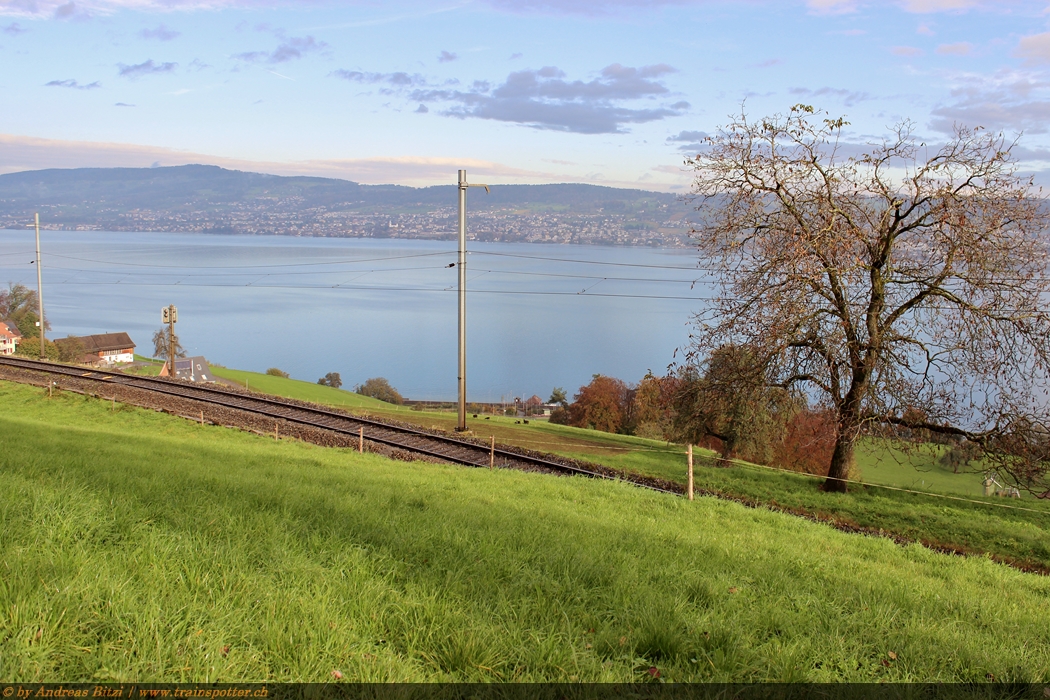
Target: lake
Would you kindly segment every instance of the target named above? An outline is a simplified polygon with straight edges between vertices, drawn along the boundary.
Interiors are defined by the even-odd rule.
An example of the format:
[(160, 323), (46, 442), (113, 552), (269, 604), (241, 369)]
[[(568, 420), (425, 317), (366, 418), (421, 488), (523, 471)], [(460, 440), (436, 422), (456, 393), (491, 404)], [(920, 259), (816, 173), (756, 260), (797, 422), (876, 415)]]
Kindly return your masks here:
[[(127, 331), (141, 354), (152, 355), (152, 335), (161, 325), (161, 307), (174, 303), (178, 308), (177, 334), (189, 353), (226, 366), (259, 371), (275, 366), (299, 379), (314, 381), (328, 372), (339, 372), (346, 388), (375, 376), (385, 376), (407, 399), (454, 400), (457, 389), (457, 271), (455, 242), (155, 233), (41, 231), (45, 311), (52, 326), (49, 337)], [(597, 372), (635, 383), (650, 369), (659, 375), (688, 342), (690, 316), (702, 305), (707, 286), (690, 287), (700, 275), (694, 250), (468, 242), (468, 400), (497, 401), (535, 394), (546, 400), (554, 386), (565, 387), (571, 395)], [(0, 230), (0, 281), (36, 286), (33, 231)]]

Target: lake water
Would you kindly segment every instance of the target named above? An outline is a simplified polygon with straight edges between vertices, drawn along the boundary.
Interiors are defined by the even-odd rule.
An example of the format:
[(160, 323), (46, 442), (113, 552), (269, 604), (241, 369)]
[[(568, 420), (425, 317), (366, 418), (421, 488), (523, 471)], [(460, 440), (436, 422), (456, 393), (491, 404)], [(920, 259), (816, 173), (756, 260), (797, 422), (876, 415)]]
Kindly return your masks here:
[[(188, 352), (227, 366), (257, 371), (276, 366), (299, 379), (314, 381), (328, 372), (339, 372), (347, 389), (375, 375), (385, 377), (409, 399), (453, 400), (457, 390), (457, 273), (455, 242), (175, 234), (41, 231), (45, 311), (52, 326), (49, 337), (127, 331), (144, 355), (152, 354), (152, 333), (161, 327), (161, 307), (174, 303), (180, 313), (176, 331)], [(536, 394), (545, 400), (556, 385), (573, 392), (597, 373), (637, 382), (649, 368), (660, 374), (688, 341), (690, 315), (701, 306), (706, 286), (690, 287), (699, 274), (694, 250), (469, 242), (468, 266), (468, 400), (492, 401)], [(33, 230), (0, 230), (0, 283), (19, 282), (36, 289)]]

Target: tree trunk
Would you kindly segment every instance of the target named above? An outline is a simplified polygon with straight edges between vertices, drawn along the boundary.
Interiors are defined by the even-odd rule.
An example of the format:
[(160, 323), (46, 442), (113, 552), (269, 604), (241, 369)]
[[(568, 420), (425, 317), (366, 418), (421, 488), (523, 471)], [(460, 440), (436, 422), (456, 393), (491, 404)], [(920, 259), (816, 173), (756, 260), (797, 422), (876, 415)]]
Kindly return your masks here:
[(851, 430), (844, 430), (840, 427), (826, 480), (821, 487), (823, 491), (828, 492), (847, 493), (847, 480), (854, 462), (854, 452), (855, 432)]

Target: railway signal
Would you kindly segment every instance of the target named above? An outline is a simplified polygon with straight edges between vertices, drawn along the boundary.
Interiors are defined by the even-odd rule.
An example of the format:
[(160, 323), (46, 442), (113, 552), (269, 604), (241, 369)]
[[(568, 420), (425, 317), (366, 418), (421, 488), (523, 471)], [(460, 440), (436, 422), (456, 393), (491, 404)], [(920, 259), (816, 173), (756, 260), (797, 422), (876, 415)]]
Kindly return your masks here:
[(168, 333), (169, 349), (168, 353), (169, 371), (169, 375), (172, 379), (176, 376), (175, 371), (175, 354), (174, 325), (177, 321), (177, 309), (174, 305), (170, 305), (162, 309), (162, 322), (168, 325), (169, 332)]
[(467, 431), (466, 422), (466, 241), (466, 192), (469, 187), (485, 187), (486, 193), (490, 191), (488, 185), (478, 184), (471, 185), (467, 183), (466, 170), (458, 170), (458, 209), (459, 229), (458, 233), (459, 311), (459, 357), (458, 380), (458, 418), (456, 432), (463, 432)]

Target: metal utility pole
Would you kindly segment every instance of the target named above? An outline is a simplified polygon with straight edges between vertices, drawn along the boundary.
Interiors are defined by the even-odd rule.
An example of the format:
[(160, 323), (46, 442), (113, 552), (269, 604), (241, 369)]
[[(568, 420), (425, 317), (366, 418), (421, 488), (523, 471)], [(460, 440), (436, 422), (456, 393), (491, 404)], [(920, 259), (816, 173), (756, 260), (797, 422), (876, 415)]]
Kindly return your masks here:
[(459, 229), (458, 233), (459, 309), (458, 321), (459, 337), (458, 398), (458, 419), (456, 431), (463, 432), (467, 431), (466, 422), (466, 194), (468, 187), (483, 187), (489, 192), (488, 186), (480, 184), (468, 185), (466, 170), (460, 169), (458, 173), (458, 207)]
[(46, 360), (45, 345), (45, 322), (43, 309), (42, 292), (42, 277), (41, 264), (40, 241), (39, 213), (35, 213), (35, 220), (36, 248), (36, 261), (38, 284), (38, 323), (40, 331), (39, 339), (40, 345), (39, 356), (41, 360)]

